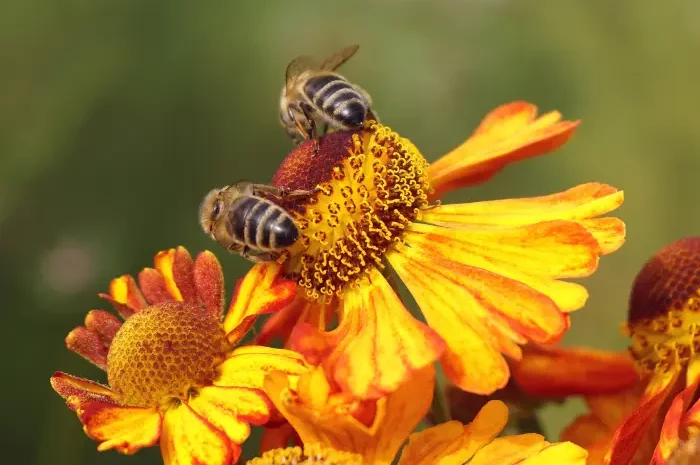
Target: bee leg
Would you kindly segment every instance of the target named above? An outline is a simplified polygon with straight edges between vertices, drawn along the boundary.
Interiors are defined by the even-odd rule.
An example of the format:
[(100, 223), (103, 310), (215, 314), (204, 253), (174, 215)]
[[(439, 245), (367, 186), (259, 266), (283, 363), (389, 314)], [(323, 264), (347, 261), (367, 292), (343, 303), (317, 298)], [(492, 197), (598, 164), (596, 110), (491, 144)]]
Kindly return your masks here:
[(306, 103), (302, 102), (299, 105), (305, 117), (309, 123), (310, 128), (309, 132), (310, 138), (314, 139), (314, 148), (313, 157), (317, 156), (319, 151), (320, 147), (315, 119), (312, 116), (313, 110)]
[(241, 251), (241, 255), (245, 258), (253, 263), (257, 263), (268, 262), (274, 259), (269, 253), (255, 254), (251, 254), (251, 249), (247, 246), (243, 246)]
[(303, 190), (299, 189), (295, 190), (290, 190), (265, 184), (252, 184), (252, 191), (253, 195), (260, 196), (263, 194), (269, 195), (281, 199), (290, 199), (307, 197), (313, 195), (318, 189), (308, 190)]
[(326, 122), (324, 122), (323, 127), (323, 134), (324, 134), (328, 133), (329, 128), (329, 124)]

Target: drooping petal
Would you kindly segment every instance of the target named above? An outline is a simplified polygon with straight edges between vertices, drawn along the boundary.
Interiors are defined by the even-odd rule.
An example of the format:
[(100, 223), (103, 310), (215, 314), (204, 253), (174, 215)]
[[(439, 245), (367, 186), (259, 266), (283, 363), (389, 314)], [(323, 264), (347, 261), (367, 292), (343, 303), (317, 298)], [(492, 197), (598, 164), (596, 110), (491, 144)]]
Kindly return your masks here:
[(80, 326), (75, 328), (66, 336), (65, 341), (66, 347), (70, 350), (80, 355), (103, 370), (107, 370), (107, 356), (109, 347), (104, 345), (97, 333), (89, 330), (85, 327)]
[(656, 376), (652, 378), (652, 382), (648, 385), (637, 409), (617, 428), (612, 439), (610, 449), (606, 455), (605, 460), (606, 465), (628, 465), (632, 461), (647, 433), (654, 425), (654, 420), (660, 409), (671, 393), (679, 377), (678, 369), (668, 373), (662, 380), (658, 380)]
[(557, 220), (513, 228), (481, 229), (468, 228), (454, 229), (422, 224), (412, 224), (406, 235), (407, 249), (419, 249), (425, 255), (447, 258), (454, 262), (489, 271), (504, 278), (524, 284), (552, 299), (562, 311), (570, 311), (583, 307), (588, 295), (586, 289), (578, 284), (560, 281), (559, 278), (588, 276), (597, 269), (600, 247), (594, 237), (582, 226), (574, 222)]
[(262, 388), (265, 376), (271, 372), (278, 371), (293, 375), (297, 375), (309, 370), (309, 367), (301, 355), (289, 350), (258, 346), (244, 346), (235, 349), (225, 361), (217, 367), (218, 375), (213, 384), (219, 386), (258, 388)]
[(430, 406), (434, 384), (434, 369), (429, 366), (418, 372), (407, 382), (402, 385), (393, 393), (376, 401), (376, 411), (372, 424), (368, 427), (353, 416), (347, 406), (336, 408), (327, 408), (321, 412), (303, 402), (302, 398), (289, 388), (289, 379), (283, 374), (273, 373), (266, 379), (265, 389), (275, 405), (298, 433), (304, 444), (321, 443), (339, 450), (353, 452), (363, 455), (364, 463), (378, 465), (390, 465), (402, 443), (423, 417)]
[(101, 297), (111, 302), (117, 312), (125, 319), (129, 318), (134, 313), (146, 308), (147, 302), (132, 277), (128, 275), (124, 275), (114, 279), (110, 282), (109, 290), (109, 294), (97, 294)]
[(230, 440), (237, 444), (242, 444), (250, 435), (249, 423), (260, 425), (268, 421), (272, 405), (261, 390), (247, 388), (210, 386), (201, 389), (198, 396), (188, 402), (189, 406), (199, 415), (225, 433)]
[(219, 318), (223, 317), (225, 293), (223, 273), (219, 262), (215, 255), (208, 250), (199, 254), (196, 259), (194, 265), (194, 283), (197, 294), (207, 311), (211, 313)]
[(584, 226), (596, 239), (600, 245), (602, 254), (608, 254), (616, 250), (623, 244), (625, 237), (625, 224), (617, 218), (595, 218), (618, 208), (624, 200), (623, 192), (611, 186), (598, 183), (587, 183), (569, 189), (563, 192), (537, 197), (441, 205), (421, 211), (420, 220), (432, 224), (453, 227), (495, 226), (500, 227), (512, 227), (523, 226), (540, 222), (558, 220), (568, 220), (575, 221)]
[(628, 352), (611, 352), (579, 347), (563, 347), (532, 344), (527, 346), (522, 359), (513, 366), (513, 377), (521, 389), (531, 395), (553, 398), (580, 395), (591, 395), (611, 393), (631, 388), (640, 381), (632, 360)]
[(462, 144), (430, 165), (427, 172), (435, 191), (432, 197), (437, 198), (447, 191), (484, 182), (510, 163), (553, 151), (565, 143), (573, 134), (579, 122), (560, 121), (561, 115), (557, 112), (550, 112), (537, 118), (537, 109), (534, 105), (524, 102), (515, 102), (498, 107), (488, 114), (470, 138)]
[(292, 303), (296, 294), (296, 282), (285, 280), (280, 276), (281, 268), (277, 263), (262, 263), (256, 265), (237, 283), (232, 302), (224, 321), (224, 328), (227, 333), (237, 326), (246, 316), (270, 313), (277, 311)]
[(236, 462), (240, 454), (240, 447), (230, 442), (224, 433), (192, 410), (188, 405), (184, 403), (176, 407), (168, 409), (164, 416), (162, 436), (160, 443), (163, 460), (165, 465), (228, 465)]
[(661, 431), (659, 440), (654, 452), (651, 465), (665, 465), (673, 452), (678, 446), (681, 439), (681, 426), (684, 415), (691, 405), (700, 383), (697, 382), (688, 386), (675, 397), (669, 409), (666, 413)]
[(409, 442), (402, 454), (399, 465), (427, 465), (437, 463), (449, 465), (469, 462), (477, 451), (493, 440), (503, 429), (507, 425), (508, 409), (502, 401), (490, 401), (479, 412), (472, 423), (465, 425), (455, 421), (449, 422), (411, 435)]
[(82, 404), (95, 401), (116, 403), (114, 394), (109, 387), (103, 385), (89, 380), (77, 377), (60, 372), (55, 372), (50, 380), (51, 385), (56, 392), (66, 400), (68, 406), (73, 410), (77, 410)]
[(482, 394), (489, 394), (506, 385), (509, 375), (508, 367), (501, 353), (517, 358), (521, 355), (517, 345), (528, 340), (546, 342), (560, 336), (568, 327), (568, 321), (551, 299), (523, 284), (485, 270), (465, 265), (427, 249), (420, 247), (407, 247), (396, 253), (388, 254), (387, 258), (406, 285), (420, 307), (430, 326), (447, 342), (447, 349), (441, 360), (446, 374), (450, 380), (466, 391)]
[(91, 438), (101, 442), (98, 447), (99, 451), (114, 449), (125, 454), (132, 454), (144, 447), (151, 447), (160, 439), (162, 418), (155, 408), (129, 407), (95, 401), (82, 405), (79, 411), (79, 417), (84, 426), (85, 431)]
[(433, 330), (410, 315), (399, 298), (378, 270), (374, 269), (369, 274), (369, 283), (347, 291), (343, 299), (343, 314), (348, 315), (355, 319), (356, 333), (351, 337), (346, 336), (348, 342), (338, 352), (332, 371), (334, 380), (345, 392), (349, 392), (361, 399), (377, 398), (394, 391), (415, 372), (431, 364), (440, 357), (445, 348), (444, 342)]

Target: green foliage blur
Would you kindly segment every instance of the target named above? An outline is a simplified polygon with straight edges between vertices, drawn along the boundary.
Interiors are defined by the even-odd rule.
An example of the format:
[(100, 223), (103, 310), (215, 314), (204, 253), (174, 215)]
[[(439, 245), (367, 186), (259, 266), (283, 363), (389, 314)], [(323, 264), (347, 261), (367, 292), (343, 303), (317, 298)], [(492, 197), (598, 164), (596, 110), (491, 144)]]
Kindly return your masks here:
[[(628, 243), (616, 254), (602, 259), (599, 271), (585, 282), (591, 294), (587, 307), (576, 313), (565, 342), (619, 350), (627, 345), (620, 331), (631, 281), (645, 260), (665, 243), (700, 232), (698, 185), (700, 169), (700, 88), (700, 4), (693, 0), (657, 2), (591, 0), (583, 2), (508, 0), (330, 2), (156, 1), (17, 0), (4, 3), (0, 21), (0, 286), (3, 367), (1, 437), (3, 456), (13, 464), (160, 464), (157, 447), (127, 458), (114, 452), (100, 453), (47, 381), (55, 369), (105, 382), (104, 374), (64, 348), (63, 338), (93, 308), (109, 308), (95, 294), (106, 291), (110, 278), (151, 266), (155, 251), (182, 244), (193, 253), (208, 248), (217, 252), (226, 270), (229, 289), (249, 264), (217, 248), (199, 229), (196, 209), (207, 190), (241, 179), (266, 182), (292, 145), (278, 123), (278, 98), (287, 61), (299, 54), (325, 55), (353, 42), (362, 46), (342, 72), (369, 91), (384, 122), (414, 141), (430, 161), (463, 141), (486, 113), (501, 103), (523, 99), (537, 104), (543, 112), (558, 108), (566, 118), (584, 120), (574, 139), (557, 153), (512, 165), (486, 185), (448, 195), (446, 201), (465, 201), (547, 194), (592, 180), (624, 188), (627, 201), (618, 212), (628, 225)], [(580, 401), (547, 408), (542, 417), (551, 440), (584, 407)]]

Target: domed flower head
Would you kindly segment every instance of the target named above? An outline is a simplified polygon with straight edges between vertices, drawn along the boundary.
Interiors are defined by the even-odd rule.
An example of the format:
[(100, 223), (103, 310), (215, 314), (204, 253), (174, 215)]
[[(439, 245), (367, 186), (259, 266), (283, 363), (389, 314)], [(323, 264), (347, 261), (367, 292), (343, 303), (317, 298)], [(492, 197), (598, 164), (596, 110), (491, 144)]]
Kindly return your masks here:
[[(545, 343), (559, 339), (569, 326), (567, 313), (584, 305), (588, 294), (583, 286), (562, 280), (590, 275), (597, 267), (600, 256), (616, 250), (624, 241), (624, 225), (618, 218), (597, 218), (620, 206), (624, 195), (613, 187), (596, 183), (584, 184), (560, 193), (531, 198), (444, 205), (433, 202), (437, 193), (483, 181), (510, 162), (557, 148), (570, 137), (578, 123), (561, 121), (558, 112), (537, 117), (535, 107), (520, 101), (494, 110), (464, 144), (431, 165), (408, 139), (373, 121), (358, 130), (334, 132), (321, 137), (317, 154), (313, 140), (300, 145), (287, 157), (272, 180), (277, 187), (318, 191), (305, 202), (287, 205), (296, 215), (301, 237), (282, 260), (285, 276), (296, 281), (302, 298), (274, 320), (276, 331), (284, 335), (292, 331), (288, 345), (301, 352), (313, 363), (323, 362), (333, 381), (358, 398), (376, 398), (393, 391), (414, 372), (439, 360), (452, 383), (467, 391), (486, 395), (506, 385), (510, 373), (502, 353), (517, 360), (522, 355), (519, 345), (529, 341)], [(410, 315), (390, 284), (391, 270), (403, 281), (424, 314), (427, 325)], [(326, 333), (326, 314), (329, 308), (340, 317), (337, 329)]]
[(265, 424), (269, 419), (272, 406), (261, 388), (266, 374), (273, 370), (297, 375), (308, 368), (298, 354), (286, 350), (255, 346), (235, 347), (260, 314), (274, 311), (293, 299), (295, 283), (280, 279), (278, 264), (261, 266), (238, 282), (230, 308), (224, 319), (224, 291), (222, 271), (214, 255), (204, 251), (193, 261), (187, 251), (182, 247), (161, 252), (155, 257), (155, 268), (146, 268), (138, 276), (139, 286), (132, 277), (126, 275), (111, 281), (109, 295), (101, 295), (111, 302), (124, 321), (104, 310), (94, 310), (88, 313), (84, 326), (74, 329), (66, 338), (67, 347), (106, 371), (108, 386), (59, 372), (51, 378), (51, 385), (77, 414), (88, 436), (100, 442), (98, 450), (114, 449), (127, 455), (159, 442), (165, 465), (185, 465), (189, 464), (226, 465), (236, 462), (240, 454), (240, 446), (250, 434), (249, 424)]
[(272, 373), (266, 380), (265, 389), (277, 408), (295, 429), (304, 445), (304, 454), (300, 448), (275, 449), (267, 452), (260, 458), (250, 461), (248, 465), (266, 465), (286, 463), (316, 463), (366, 465), (388, 465), (394, 462), (407, 438), (408, 443), (401, 452), (399, 465), (465, 464), (478, 465), (534, 464), (585, 465), (586, 451), (571, 443), (548, 443), (542, 436), (535, 434), (496, 438), (506, 424), (508, 411), (503, 402), (493, 401), (487, 404), (470, 424), (451, 421), (411, 434), (428, 410), (432, 399), (434, 379), (434, 371), (432, 367), (422, 369), (390, 395), (371, 401), (362, 401), (334, 392), (322, 368), (301, 375), (296, 382), (290, 382), (288, 377), (281, 373)]
[[(700, 380), (700, 237), (690, 237), (673, 242), (656, 253), (644, 266), (635, 279), (630, 298), (628, 328), (632, 338), (630, 351), (641, 374), (645, 388), (635, 411), (617, 429), (606, 463), (617, 465), (647, 462), (651, 459), (648, 449), (654, 450), (654, 463), (664, 463), (681, 440), (685, 440), (684, 433), (679, 434), (679, 427), (685, 417), (697, 432), (695, 408), (688, 410), (697, 400)], [(658, 429), (665, 417), (663, 430)]]

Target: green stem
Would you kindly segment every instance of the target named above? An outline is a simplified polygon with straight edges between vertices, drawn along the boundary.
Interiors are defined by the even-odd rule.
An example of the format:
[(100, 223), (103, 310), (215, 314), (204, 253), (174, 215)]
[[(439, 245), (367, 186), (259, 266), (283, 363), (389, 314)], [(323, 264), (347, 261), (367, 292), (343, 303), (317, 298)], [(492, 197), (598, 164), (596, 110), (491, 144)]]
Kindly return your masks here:
[(451, 415), (449, 402), (445, 393), (444, 387), (445, 382), (444, 378), (438, 373), (436, 374), (434, 394), (431, 406), (431, 411), (435, 424), (440, 424), (452, 420)]

